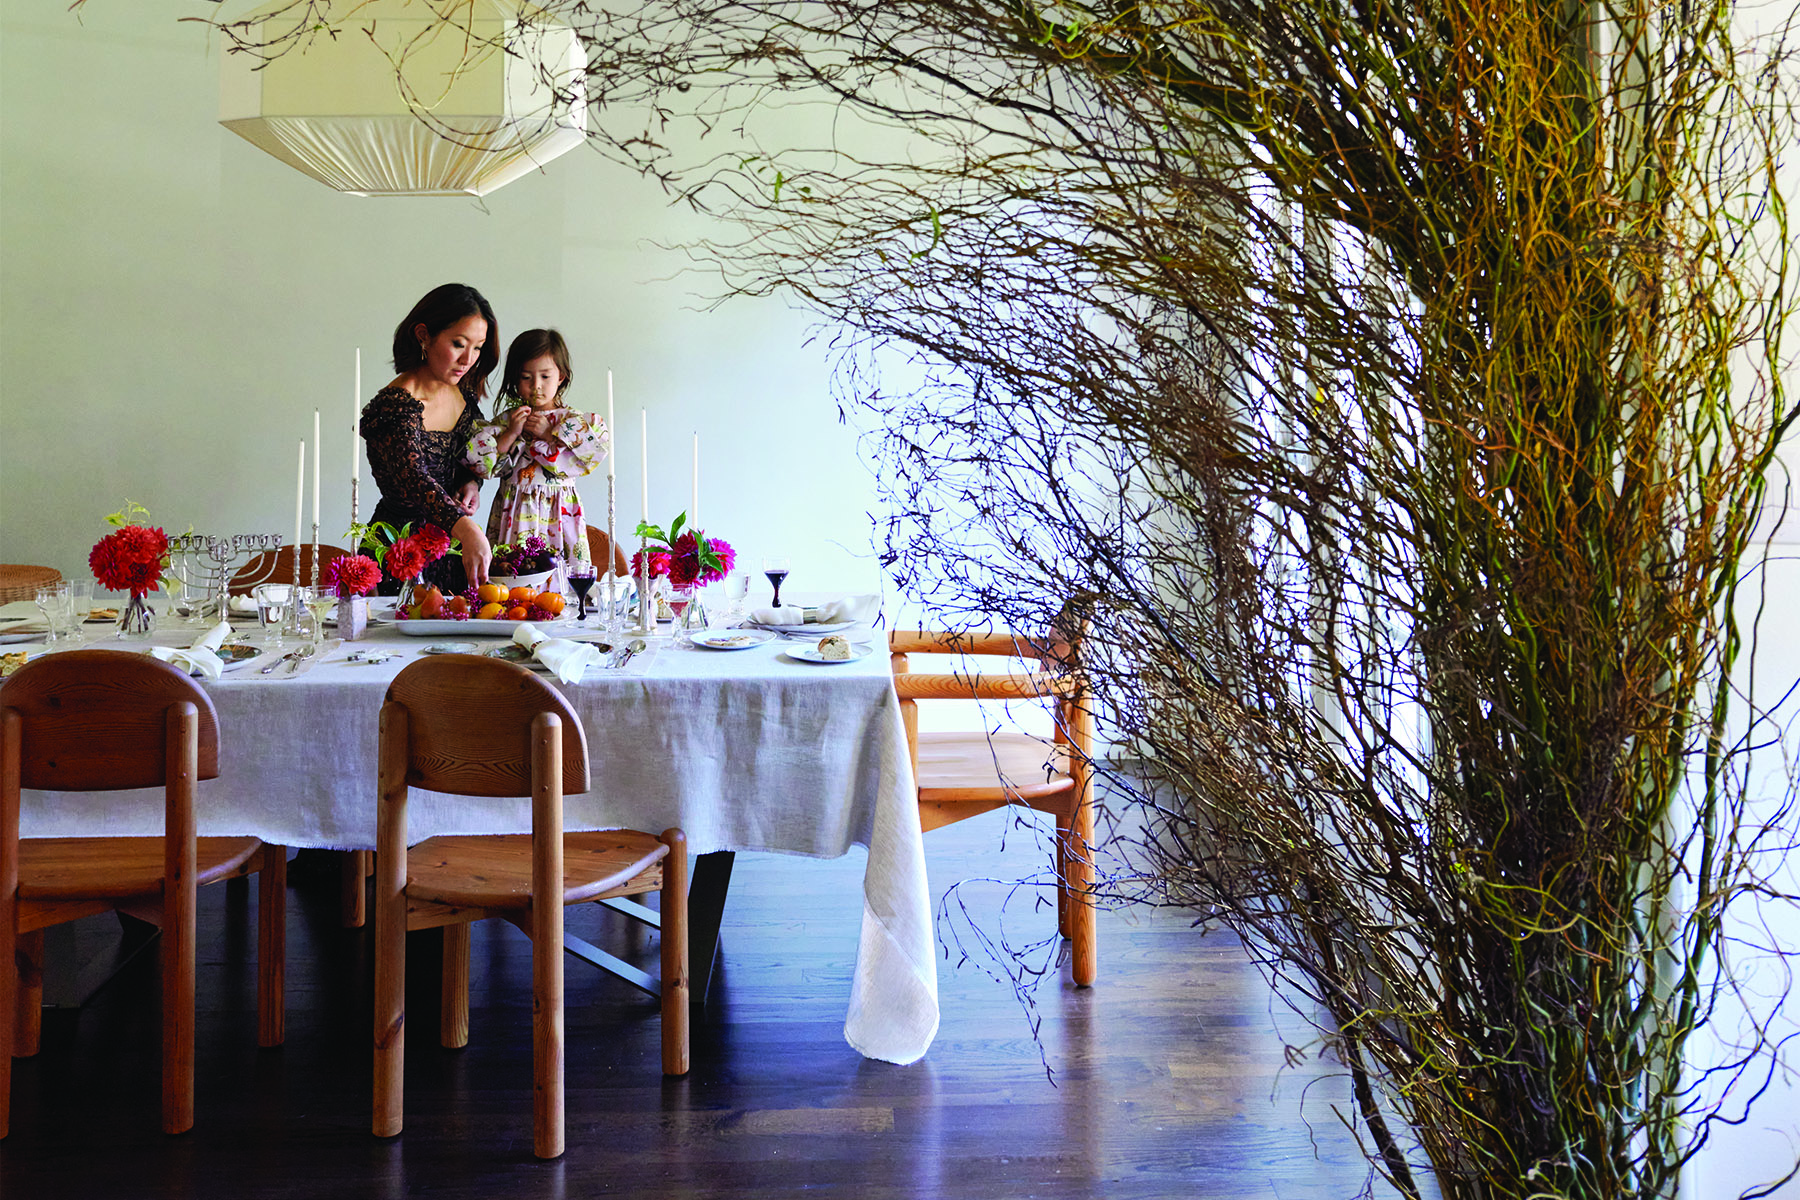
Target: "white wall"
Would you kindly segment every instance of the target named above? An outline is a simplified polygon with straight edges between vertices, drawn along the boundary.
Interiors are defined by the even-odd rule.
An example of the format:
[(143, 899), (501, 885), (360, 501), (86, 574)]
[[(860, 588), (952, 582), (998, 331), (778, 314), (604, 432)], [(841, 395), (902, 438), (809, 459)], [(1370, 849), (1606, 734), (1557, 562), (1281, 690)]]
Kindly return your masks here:
[[(217, 125), (219, 51), (202, 27), (177, 18), (217, 13), (213, 4), (91, 1), (73, 16), (64, 0), (7, 0), (0, 22), (0, 559), (84, 572), (86, 551), (128, 496), (171, 531), (292, 533), (296, 448), (318, 406), (327, 421), (322, 539), (341, 543), (348, 520), (353, 348), (363, 347), (366, 394), (392, 376), (386, 357), (394, 327), (427, 288), (454, 279), (479, 287), (494, 305), (504, 340), (533, 325), (557, 325), (571, 341), (578, 401), (604, 408), (604, 370), (614, 369), (625, 451), (619, 462), (620, 527), (629, 530), (639, 517), (638, 407), (650, 408), (652, 519), (663, 525), (688, 505), (692, 430), (702, 432), (702, 517), (754, 566), (769, 552), (792, 557), (794, 587), (876, 589), (879, 573), (869, 553), (874, 486), (828, 396), (824, 352), (803, 345), (809, 318), (779, 301), (745, 301), (699, 312), (708, 279), (679, 276), (687, 260), (650, 244), (691, 237), (700, 227), (637, 177), (583, 147), (482, 200), (344, 197), (271, 158)], [(604, 524), (605, 478), (594, 475), (580, 488), (592, 523)], [(363, 515), (377, 495), (365, 474)]]

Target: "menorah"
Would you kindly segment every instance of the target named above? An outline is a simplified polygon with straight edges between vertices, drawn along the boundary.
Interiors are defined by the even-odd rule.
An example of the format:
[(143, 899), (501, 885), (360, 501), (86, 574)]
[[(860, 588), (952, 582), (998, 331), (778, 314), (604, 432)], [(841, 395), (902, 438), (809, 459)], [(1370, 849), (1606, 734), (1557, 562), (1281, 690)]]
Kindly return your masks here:
[[(172, 537), (169, 544), (170, 571), (181, 584), (181, 596), (177, 599), (194, 615), (222, 620), (227, 612), (227, 588), (238, 572), (240, 562), (267, 553), (264, 570), (272, 574), (277, 556), (266, 552), (279, 550), (284, 541), (279, 534), (237, 534), (228, 538), (191, 532)], [(266, 580), (266, 576), (247, 581), (253, 585)]]

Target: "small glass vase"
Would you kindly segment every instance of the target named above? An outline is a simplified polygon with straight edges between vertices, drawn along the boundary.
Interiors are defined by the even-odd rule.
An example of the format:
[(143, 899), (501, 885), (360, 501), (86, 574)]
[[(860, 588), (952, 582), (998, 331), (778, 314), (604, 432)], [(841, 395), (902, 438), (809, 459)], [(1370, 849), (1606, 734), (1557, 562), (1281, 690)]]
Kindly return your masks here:
[(368, 626), (368, 598), (360, 595), (353, 595), (339, 598), (337, 605), (337, 626), (339, 636), (345, 641), (354, 641), (363, 638)]
[(117, 636), (122, 639), (137, 637), (147, 637), (152, 633), (155, 623), (155, 614), (146, 602), (144, 593), (133, 592), (125, 607), (119, 611)]
[(394, 607), (394, 617), (399, 618), (404, 616), (404, 610), (414, 602), (414, 592), (425, 587), (425, 581), (422, 573), (404, 582), (395, 600)]

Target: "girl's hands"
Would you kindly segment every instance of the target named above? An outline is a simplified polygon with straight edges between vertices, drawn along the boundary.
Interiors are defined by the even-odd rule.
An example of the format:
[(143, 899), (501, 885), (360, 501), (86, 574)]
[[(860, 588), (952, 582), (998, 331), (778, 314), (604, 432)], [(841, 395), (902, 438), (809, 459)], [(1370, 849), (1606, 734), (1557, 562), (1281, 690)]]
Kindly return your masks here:
[(476, 586), (487, 582), (487, 572), (492, 555), (491, 546), (479, 525), (470, 516), (465, 516), (457, 521), (452, 532), (461, 544), (467, 582)]
[(519, 432), (525, 425), (529, 417), (533, 415), (529, 406), (521, 404), (512, 410), (508, 417), (507, 431), (516, 437)]
[(551, 427), (552, 417), (534, 410), (530, 412), (524, 423), (524, 431), (533, 438), (540, 437)]
[(464, 483), (459, 490), (456, 498), (458, 506), (464, 514), (474, 514), (479, 504), (480, 486), (479, 481), (469, 480)]

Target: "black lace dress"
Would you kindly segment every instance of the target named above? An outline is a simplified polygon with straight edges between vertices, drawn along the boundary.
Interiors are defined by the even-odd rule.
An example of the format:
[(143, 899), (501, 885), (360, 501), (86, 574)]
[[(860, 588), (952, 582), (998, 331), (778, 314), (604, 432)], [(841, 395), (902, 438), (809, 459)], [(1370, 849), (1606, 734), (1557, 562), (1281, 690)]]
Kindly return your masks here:
[[(465, 387), (463, 412), (454, 429), (436, 432), (423, 428), (423, 404), (401, 387), (391, 386), (381, 390), (363, 409), (360, 430), (367, 448), (371, 473), (382, 494), (371, 519), (398, 527), (431, 523), (448, 532), (464, 514), (455, 502), (455, 494), (465, 482), (478, 478), (465, 464), (465, 450), (481, 417), (477, 402)], [(460, 592), (467, 585), (460, 555), (449, 553), (426, 567), (423, 577), (448, 592)], [(401, 584), (384, 578), (379, 594), (396, 595)]]

